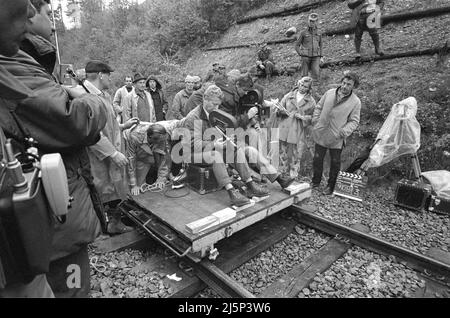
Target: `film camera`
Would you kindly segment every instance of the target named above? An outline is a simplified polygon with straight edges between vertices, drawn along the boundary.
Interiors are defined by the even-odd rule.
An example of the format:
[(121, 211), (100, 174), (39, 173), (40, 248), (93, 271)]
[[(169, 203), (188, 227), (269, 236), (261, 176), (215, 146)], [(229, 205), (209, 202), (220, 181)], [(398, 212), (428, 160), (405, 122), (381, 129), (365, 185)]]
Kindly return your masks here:
[(55, 218), (63, 224), (72, 198), (69, 197), (68, 183), (65, 168), (60, 154), (56, 153), (39, 156), (33, 138), (24, 138), (29, 146), (27, 150), (16, 156), (13, 150), (11, 139), (6, 140), (2, 130), (0, 130), (1, 152), (3, 159), (0, 166), (0, 289), (17, 282), (26, 283), (32, 280), (36, 275), (48, 272), (50, 260), (53, 229)]
[(252, 90), (248, 90), (240, 99), (239, 102), (238, 115), (242, 114), (247, 113), (249, 109), (253, 107), (257, 107), (258, 109), (258, 117), (260, 117), (256, 119), (261, 119), (269, 116), (268, 112), (269, 108), (264, 108), (262, 107), (263, 101), (263, 99), (260, 92), (259, 91), (255, 89), (250, 89)]

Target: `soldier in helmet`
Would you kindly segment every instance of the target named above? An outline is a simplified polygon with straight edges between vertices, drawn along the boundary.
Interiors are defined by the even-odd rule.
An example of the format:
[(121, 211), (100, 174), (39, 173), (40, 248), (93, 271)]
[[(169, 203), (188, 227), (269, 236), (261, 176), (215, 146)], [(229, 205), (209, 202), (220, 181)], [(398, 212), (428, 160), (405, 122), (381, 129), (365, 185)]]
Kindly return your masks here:
[(353, 10), (352, 15), (352, 22), (355, 26), (355, 38), (354, 40), (357, 59), (361, 56), (361, 45), (363, 33), (364, 31), (368, 31), (375, 47), (375, 53), (383, 57), (384, 54), (381, 48), (380, 39), (378, 31), (381, 27), (381, 11), (384, 6), (384, 0), (350, 0), (348, 3), (349, 8)]

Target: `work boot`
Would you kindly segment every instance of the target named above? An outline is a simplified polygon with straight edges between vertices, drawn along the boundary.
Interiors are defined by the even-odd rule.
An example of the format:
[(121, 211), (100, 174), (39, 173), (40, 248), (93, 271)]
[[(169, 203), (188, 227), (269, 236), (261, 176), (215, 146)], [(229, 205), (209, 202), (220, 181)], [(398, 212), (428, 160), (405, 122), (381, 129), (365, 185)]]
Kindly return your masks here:
[(379, 34), (377, 33), (373, 33), (369, 35), (371, 36), (375, 49), (375, 53), (380, 56), (384, 56), (384, 51), (383, 53), (380, 47), (380, 43)]
[(233, 188), (229, 190), (227, 190), (230, 197), (230, 198), (232, 205), (234, 205), (238, 207), (243, 206), (250, 203), (250, 200), (242, 194), (237, 189)]
[(320, 187), (320, 183), (311, 183), (310, 185), (312, 189), (318, 189)]
[(295, 179), (293, 178), (287, 177), (280, 174), (277, 178), (276, 180), (284, 190), (286, 188), (288, 187), (293, 183)]
[(329, 195), (333, 194), (333, 189), (329, 186), (327, 186), (323, 191), (322, 193), (325, 195)]
[(355, 52), (356, 50), (355, 57), (357, 58), (361, 58), (361, 46), (362, 40), (360, 39), (356, 39), (355, 37), (355, 43), (354, 41), (355, 47)]
[(251, 181), (246, 183), (248, 189), (249, 195), (249, 197), (264, 197), (270, 195), (270, 192), (266, 189), (262, 187), (253, 181)]

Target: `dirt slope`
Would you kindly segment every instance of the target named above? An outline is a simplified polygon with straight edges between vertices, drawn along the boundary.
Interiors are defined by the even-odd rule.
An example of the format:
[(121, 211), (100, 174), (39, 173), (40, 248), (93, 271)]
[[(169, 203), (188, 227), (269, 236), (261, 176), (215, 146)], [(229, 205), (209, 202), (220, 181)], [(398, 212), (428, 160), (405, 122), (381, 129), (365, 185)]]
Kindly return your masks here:
[[(361, 75), (362, 83), (357, 92), (363, 104), (361, 125), (343, 154), (344, 166), (375, 136), (392, 104), (410, 96), (416, 97), (419, 104), (418, 119), (422, 127), (422, 140), (421, 159), (424, 169), (450, 169), (450, 164), (442, 158), (440, 153), (433, 153), (437, 148), (432, 146), (436, 139), (446, 131), (450, 134), (450, 112), (447, 106), (450, 99), (450, 78), (449, 74), (450, 62), (448, 55), (438, 67), (436, 56), (399, 59), (343, 68), (322, 69), (322, 82), (316, 93), (317, 99), (328, 89), (330, 84), (338, 82), (344, 70), (349, 69)], [(382, 42), (385, 51), (389, 53), (440, 46), (450, 39), (450, 14), (437, 17), (406, 21), (402, 23), (386, 25), (381, 31)], [(290, 26), (304, 27), (309, 11), (301, 14), (286, 17), (262, 19), (245, 24), (232, 26), (213, 46), (253, 43), (284, 38), (284, 33)], [(185, 73), (205, 75), (215, 60), (223, 63), (230, 70), (235, 68), (245, 70), (254, 64), (257, 47), (203, 52), (199, 50), (186, 62)], [(319, 14), (322, 20), (320, 26), (322, 30), (345, 26), (350, 20), (350, 12), (345, 2), (337, 1), (313, 10)], [(324, 50), (325, 60), (337, 60), (350, 57), (354, 52), (353, 35), (347, 36), (324, 37)], [(404, 10), (418, 10), (424, 8), (431, 8), (448, 5), (448, 0), (421, 1), (404, 0), (400, 1), (386, 0), (386, 13), (400, 12)], [(281, 98), (292, 86), (295, 81), (300, 75), (297, 73), (292, 76), (283, 76), (275, 78), (270, 81), (261, 80), (261, 84), (266, 88), (265, 96)], [(278, 67), (297, 66), (300, 61), (292, 43), (271, 46)], [(284, 6), (288, 7), (300, 2), (288, 0), (284, 1), (269, 1), (265, 6), (247, 15), (277, 10)], [(362, 46), (363, 54), (373, 54), (374, 49), (369, 35), (365, 32)], [(265, 33), (259, 32), (265, 27), (270, 29)]]

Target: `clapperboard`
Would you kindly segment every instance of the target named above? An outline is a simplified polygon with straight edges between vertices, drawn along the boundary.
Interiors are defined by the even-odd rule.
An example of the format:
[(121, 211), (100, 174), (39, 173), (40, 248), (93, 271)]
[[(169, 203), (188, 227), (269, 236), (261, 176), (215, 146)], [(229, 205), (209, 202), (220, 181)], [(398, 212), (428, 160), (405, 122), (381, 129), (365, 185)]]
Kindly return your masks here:
[(361, 202), (362, 202), (363, 198), (363, 194), (365, 189), (367, 185), (367, 178), (368, 177), (352, 173), (344, 172), (340, 171), (338, 176), (333, 194)]

